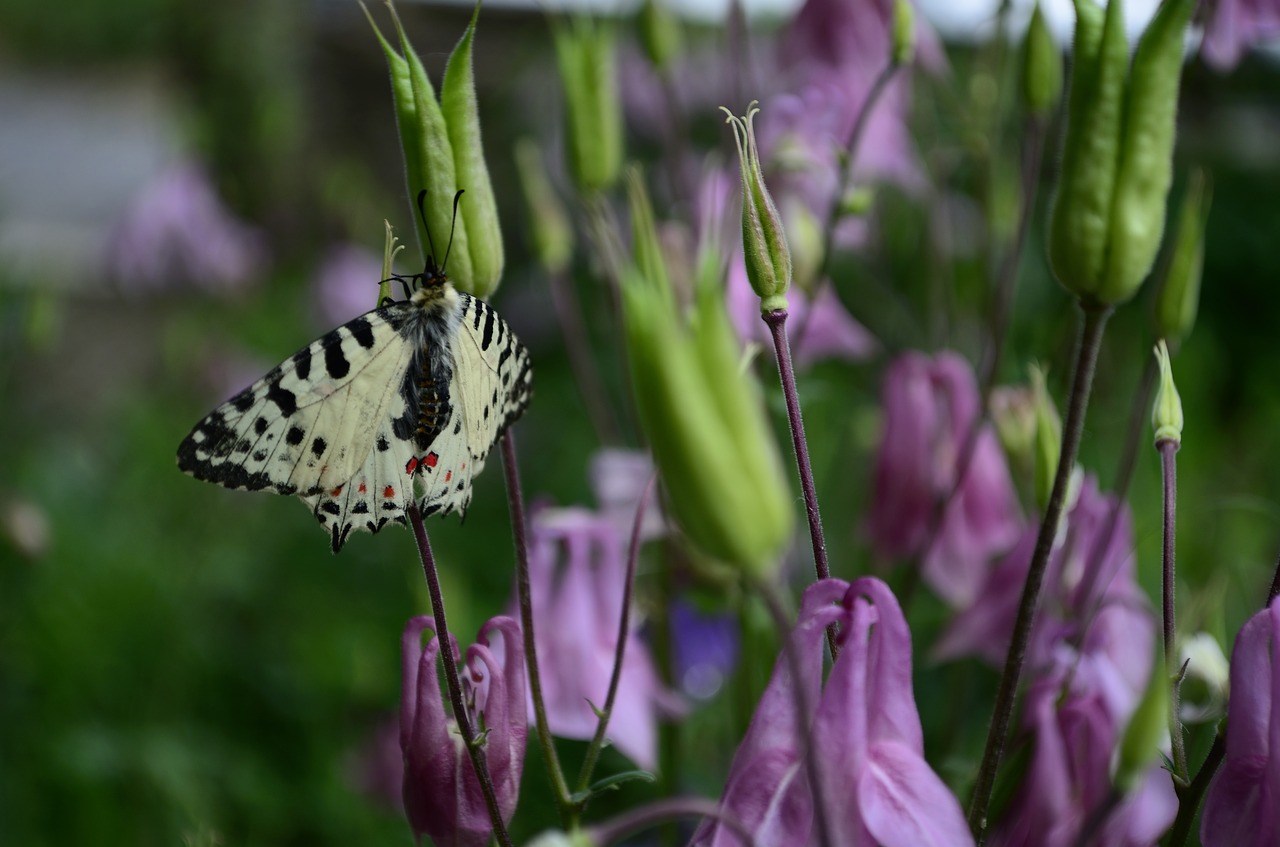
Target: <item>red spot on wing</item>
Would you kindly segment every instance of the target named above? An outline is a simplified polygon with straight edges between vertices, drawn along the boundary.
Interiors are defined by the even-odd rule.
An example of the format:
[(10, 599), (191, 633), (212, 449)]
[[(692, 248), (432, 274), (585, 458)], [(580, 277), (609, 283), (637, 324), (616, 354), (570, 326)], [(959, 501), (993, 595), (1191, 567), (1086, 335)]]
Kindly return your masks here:
[(418, 467), (419, 461), (417, 457), (411, 457), (409, 461), (406, 463), (405, 472), (408, 475), (412, 475)]
[(358, 488), (358, 493), (364, 494), (367, 490), (366, 482), (360, 482)]
[(436, 468), (439, 459), (438, 454), (434, 452), (430, 452), (423, 460), (423, 464), (430, 468)]
[(393, 486), (387, 485), (384, 489), (383, 493), (383, 497), (389, 499), (395, 497), (395, 490)]
[(335, 497), (339, 496), (344, 486), (345, 485), (340, 485), (330, 491), (330, 496)]
[(450, 481), (452, 476), (452, 470), (448, 470), (445, 475), (444, 480), (446, 483)]

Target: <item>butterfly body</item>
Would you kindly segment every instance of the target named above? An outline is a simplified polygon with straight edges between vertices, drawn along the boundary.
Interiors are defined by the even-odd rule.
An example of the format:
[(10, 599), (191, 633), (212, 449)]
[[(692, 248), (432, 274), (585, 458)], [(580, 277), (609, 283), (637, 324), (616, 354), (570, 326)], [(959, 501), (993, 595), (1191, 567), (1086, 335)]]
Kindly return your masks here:
[(404, 523), (406, 509), (415, 502), (424, 514), (465, 513), (471, 498), (471, 483), (498, 437), (526, 409), (532, 392), (529, 354), (488, 304), (453, 289), (442, 274), (428, 273), (413, 277), (420, 283), (408, 301), (388, 302), (312, 342), (200, 421), (178, 448), (178, 467), (186, 473), (233, 489), (264, 490), (301, 497), (329, 533), (336, 553), (354, 530), (377, 531), (389, 521)]

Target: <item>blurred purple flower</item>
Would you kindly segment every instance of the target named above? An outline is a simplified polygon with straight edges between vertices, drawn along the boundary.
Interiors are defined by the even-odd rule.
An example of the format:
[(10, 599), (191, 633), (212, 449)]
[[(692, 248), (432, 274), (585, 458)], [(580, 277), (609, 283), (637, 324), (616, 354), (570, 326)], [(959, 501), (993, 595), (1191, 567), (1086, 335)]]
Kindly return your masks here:
[[(1135, 707), (1143, 688), (1136, 681), (1146, 678), (1154, 643), (1154, 624), (1144, 594), (1135, 581), (1134, 547), (1131, 512), (1122, 505), (1105, 548), (1100, 548), (1116, 499), (1100, 493), (1091, 475), (1084, 480), (1075, 503), (1068, 512), (1046, 569), (1039, 608), (1028, 647), (1028, 663), (1032, 668), (1051, 661), (1057, 644), (1064, 642), (1076, 645), (1082, 652), (1107, 658), (1106, 689), (1114, 710), (1124, 712)], [(989, 574), (971, 605), (956, 616), (934, 649), (934, 658), (947, 659), (974, 654), (999, 667), (1004, 660), (1039, 526), (1028, 526), (1017, 544)]]
[[(481, 789), (455, 719), (447, 717), (436, 667), (440, 646), (434, 633), (424, 647), (421, 642), (423, 632), (434, 626), (431, 617), (411, 618), (402, 635), (402, 686), (400, 740), (404, 762), (403, 803), (411, 827), (416, 836), (428, 835), (434, 843), (468, 847), (484, 847), (492, 835), (492, 825)], [(485, 623), (459, 669), (472, 727), (484, 729), (484, 750), (502, 819), (509, 822), (517, 804), (527, 738), (525, 664), (519, 625), (513, 618), (499, 616)], [(502, 659), (491, 648), (490, 639), (495, 632), (500, 636)]]
[(1217, 0), (1212, 6), (1210, 16), (1205, 25), (1205, 32), (1200, 50), (1207, 64), (1222, 72), (1235, 67), (1249, 48), (1280, 37), (1280, 0)]
[[(958, 802), (924, 760), (922, 731), (911, 687), (911, 647), (909, 630), (898, 603), (882, 581), (865, 577), (851, 584), (830, 578), (811, 585), (805, 592), (799, 619), (789, 638), (800, 676), (797, 680), (785, 655), (780, 656), (743, 741), (735, 755), (721, 803), (726, 811), (745, 823), (760, 847), (808, 844), (813, 828), (813, 804), (805, 766), (796, 737), (796, 685), (813, 712), (813, 749), (818, 758), (833, 843), (848, 847), (869, 845), (973, 844)], [(822, 691), (824, 627), (839, 620), (844, 649)], [(738, 843), (733, 832), (710, 823), (696, 833), (692, 843), (717, 847)]]
[[(626, 542), (609, 519), (579, 508), (543, 510), (533, 518), (529, 565), (537, 650), (550, 731), (563, 738), (591, 739), (599, 721), (593, 707), (604, 707), (615, 655), (625, 573)], [(663, 686), (646, 645), (633, 627), (627, 643), (621, 678), (607, 737), (642, 769), (656, 766), (656, 723), (659, 718), (683, 715), (686, 706), (680, 697)]]
[[(1030, 685), (1023, 710), (1023, 725), (1033, 749), (1027, 772), (1006, 814), (993, 826), (988, 842), (993, 847), (1069, 847), (1078, 843), (1083, 829), (1112, 792), (1110, 766), (1122, 733), (1137, 704), (1136, 696), (1123, 703), (1115, 702), (1114, 671), (1107, 660), (1061, 646), (1056, 652), (1051, 665)], [(1156, 763), (1148, 771), (1140, 785), (1113, 809), (1087, 843), (1101, 847), (1146, 847), (1155, 843), (1174, 820), (1178, 801), (1167, 773)], [(1144, 673), (1124, 682), (1141, 691), (1151, 670), (1151, 653)]]
[[(353, 244), (338, 244), (327, 251), (313, 279), (313, 284), (324, 324), (330, 326), (344, 323), (376, 307), (382, 270), (382, 259), (367, 249)], [(392, 296), (400, 296), (399, 292), (394, 292)]]
[(670, 630), (675, 678), (685, 694), (697, 700), (710, 700), (721, 688), (737, 663), (740, 646), (739, 624), (733, 615), (701, 612), (693, 603), (683, 599), (677, 599), (671, 604), (669, 612)]
[[(883, 380), (884, 433), (877, 457), (869, 531), (877, 555), (890, 558), (919, 557), (925, 581), (943, 598), (957, 607), (972, 603), (989, 572), (988, 561), (1013, 545), (1022, 529), (1022, 516), (1004, 457), (989, 424), (981, 427), (962, 483), (955, 485), (956, 464), (978, 414), (979, 396), (969, 364), (956, 353), (944, 352), (933, 358), (914, 352), (905, 354), (890, 365)], [(938, 521), (935, 515), (939, 502), (954, 490)]]
[[(812, 300), (801, 290), (794, 288), (786, 294), (789, 302), (787, 327), (791, 338), (793, 356), (801, 367), (816, 361), (831, 358), (849, 361), (865, 361), (878, 349), (878, 341), (846, 310), (830, 283), (823, 283)], [(755, 342), (772, 352), (773, 342), (769, 327), (761, 318), (760, 299), (751, 288), (740, 251), (731, 262), (728, 275), (727, 306), (736, 329), (744, 342)]]
[(1236, 639), (1231, 662), (1225, 760), (1208, 790), (1203, 809), (1200, 833), (1204, 847), (1260, 847), (1280, 843), (1280, 598), (1276, 598), (1242, 627)]
[[(639, 503), (654, 472), (653, 461), (645, 451), (615, 448), (601, 448), (590, 459), (589, 476), (600, 514), (612, 522), (619, 538), (630, 540)], [(667, 534), (667, 524), (658, 499), (656, 485), (649, 489), (640, 531), (641, 541), (651, 540)]]
[(261, 231), (235, 218), (223, 205), (202, 166), (184, 162), (162, 173), (135, 198), (118, 226), (108, 246), (107, 265), (110, 274), (127, 292), (142, 293), (160, 291), (180, 283), (189, 283), (209, 292), (224, 293), (240, 291), (262, 273), (267, 260), (266, 240)]

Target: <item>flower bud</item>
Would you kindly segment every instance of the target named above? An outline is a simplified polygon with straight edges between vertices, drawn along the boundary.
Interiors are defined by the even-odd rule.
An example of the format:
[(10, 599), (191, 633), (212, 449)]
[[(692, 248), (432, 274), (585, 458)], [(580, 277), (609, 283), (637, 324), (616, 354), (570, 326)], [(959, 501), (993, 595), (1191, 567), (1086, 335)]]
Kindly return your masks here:
[[(384, 38), (370, 15), (369, 19), (388, 62), (410, 197), (425, 189), (424, 220), (418, 220), (421, 252), (434, 252), (436, 242), (451, 243), (448, 268), (450, 279), (458, 289), (486, 298), (497, 288), (503, 268), (503, 247), (492, 188), (481, 144), (472, 65), (472, 46), (479, 6), (446, 66), (439, 102), (421, 60), (413, 49), (392, 6), (392, 14), (400, 45), (400, 53)], [(454, 216), (454, 200), (459, 188), (468, 192)], [(444, 255), (436, 255), (433, 260), (442, 264)]]
[(598, 841), (586, 831), (576, 829), (568, 833), (558, 830), (547, 830), (537, 836), (531, 841), (527, 842), (525, 847), (597, 847)]
[(573, 230), (567, 214), (548, 178), (541, 150), (532, 138), (522, 138), (516, 143), (515, 150), (517, 168), (529, 215), (528, 219), (534, 253), (548, 274), (563, 273), (568, 268), (573, 252)]
[(1155, 347), (1154, 351), (1158, 361), (1160, 370), (1160, 380), (1157, 390), (1152, 413), (1152, 424), (1155, 431), (1155, 443), (1158, 447), (1163, 442), (1172, 442), (1176, 447), (1180, 446), (1183, 423), (1183, 412), (1180, 397), (1173, 378), (1170, 359), (1166, 343), (1162, 338)]
[(552, 31), (565, 98), (567, 154), (573, 179), (581, 191), (594, 192), (608, 189), (616, 182), (621, 168), (623, 153), (622, 117), (615, 64), (614, 32), (604, 25), (581, 18), (568, 25), (553, 22)]
[(1025, 480), (1031, 478), (1035, 464), (1035, 450), (1037, 426), (1035, 391), (1026, 386), (998, 386), (991, 392), (990, 413), (1001, 446), (1011, 465), (1018, 470), (1018, 479)]
[(742, 223), (744, 256), (749, 281), (761, 301), (761, 313), (787, 309), (786, 293), (790, 285), (792, 273), (791, 258), (784, 228), (774, 202), (765, 185), (754, 134), (753, 117), (759, 110), (754, 100), (743, 117), (734, 116), (727, 108), (721, 107), (728, 117), (726, 122), (732, 127), (740, 161), (743, 200)]
[(1198, 169), (1193, 171), (1182, 202), (1176, 231), (1173, 237), (1171, 251), (1164, 281), (1156, 300), (1155, 316), (1157, 333), (1175, 347), (1188, 335), (1194, 325), (1198, 306), (1204, 254), (1204, 236), (1211, 199), (1211, 194), (1204, 171)]
[(665, 270), (646, 273), (637, 262), (624, 270), (622, 291), (630, 370), (637, 411), (668, 494), (672, 515), (695, 546), (708, 555), (761, 577), (773, 573), (792, 530), (791, 496), (778, 449), (764, 414), (759, 389), (751, 373), (739, 366), (739, 346), (725, 309), (718, 263), (702, 262), (690, 321), (683, 320)]
[(1203, 723), (1217, 720), (1224, 713), (1227, 700), (1229, 677), (1229, 666), (1221, 646), (1213, 636), (1205, 632), (1198, 632), (1183, 641), (1180, 652), (1180, 664), (1186, 668), (1180, 690), (1180, 719), (1186, 723)]
[(1165, 0), (1140, 40), (1129, 72), (1121, 0), (1110, 0), (1104, 13), (1089, 0), (1075, 0), (1077, 23), (1062, 170), (1051, 213), (1049, 246), (1050, 262), (1058, 281), (1083, 300), (1094, 305), (1113, 305), (1130, 299), (1152, 266), (1163, 233), (1166, 199), (1169, 186), (1184, 32), (1196, 0)]
[(1061, 95), (1063, 80), (1062, 55), (1045, 22), (1039, 3), (1036, 3), (1027, 31), (1023, 50), (1022, 83), (1024, 106), (1029, 115), (1045, 118), (1057, 105)]
[(1136, 789), (1146, 777), (1150, 766), (1159, 760), (1161, 747), (1167, 749), (1169, 728), (1169, 693), (1170, 681), (1166, 675), (1157, 669), (1153, 669), (1143, 698), (1132, 715), (1120, 741), (1113, 783), (1121, 793), (1128, 794)]
[(645, 0), (640, 8), (638, 26), (641, 44), (646, 56), (655, 68), (666, 71), (670, 66), (673, 58), (681, 52), (682, 44), (682, 35), (679, 22), (665, 0)]
[(1037, 504), (1043, 512), (1050, 498), (1060, 456), (1062, 437), (1062, 424), (1054, 403), (1047, 390), (1043, 370), (1034, 366), (1031, 370), (1034, 396), (1035, 426), (1035, 458), (1033, 484)]

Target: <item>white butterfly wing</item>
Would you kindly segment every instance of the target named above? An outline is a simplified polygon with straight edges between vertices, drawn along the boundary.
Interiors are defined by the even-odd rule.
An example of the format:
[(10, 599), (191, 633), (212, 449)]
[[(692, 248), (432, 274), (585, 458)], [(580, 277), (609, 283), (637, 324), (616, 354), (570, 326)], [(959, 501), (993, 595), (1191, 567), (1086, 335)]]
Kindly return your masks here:
[(284, 494), (308, 495), (346, 483), (363, 464), (373, 447), (379, 425), (403, 411), (404, 401), (398, 392), (414, 350), (398, 330), (408, 307), (397, 304), (362, 315), (304, 348), (200, 421), (178, 448), (178, 467), (195, 477), (235, 489), (259, 490), (269, 488)]

